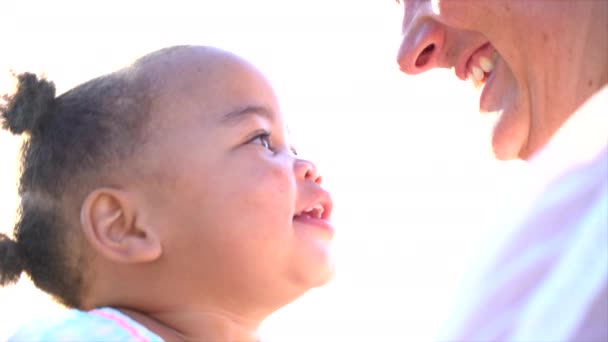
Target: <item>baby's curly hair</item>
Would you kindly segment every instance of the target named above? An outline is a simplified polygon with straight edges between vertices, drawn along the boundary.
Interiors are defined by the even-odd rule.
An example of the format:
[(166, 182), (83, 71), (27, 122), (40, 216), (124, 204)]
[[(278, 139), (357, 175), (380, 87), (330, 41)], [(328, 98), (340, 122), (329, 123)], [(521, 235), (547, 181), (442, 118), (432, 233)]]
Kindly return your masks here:
[(68, 307), (81, 308), (82, 295), (86, 288), (87, 259), (83, 249), (83, 234), (78, 227), (80, 205), (88, 192), (97, 186), (122, 163), (129, 159), (144, 141), (144, 124), (152, 103), (148, 87), (150, 83), (146, 77), (129, 68), (91, 80), (57, 97), (54, 83), (30, 73), (24, 73), (17, 76), (18, 86), (15, 94), (3, 97), (4, 103), (0, 107), (0, 122), (3, 128), (15, 134), (27, 134), (21, 152), (21, 174), (18, 190), (21, 200), (18, 220), (13, 230), (14, 240), (0, 233), (0, 286), (16, 282), (24, 270), (29, 275), (36, 286), (52, 295), (60, 302)]

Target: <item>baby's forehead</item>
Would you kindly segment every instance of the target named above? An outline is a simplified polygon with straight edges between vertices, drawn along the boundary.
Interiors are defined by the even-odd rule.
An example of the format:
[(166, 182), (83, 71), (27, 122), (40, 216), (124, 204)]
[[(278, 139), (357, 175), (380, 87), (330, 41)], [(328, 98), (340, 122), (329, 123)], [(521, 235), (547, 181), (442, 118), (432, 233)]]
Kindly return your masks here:
[(188, 84), (195, 83), (199, 86), (207, 84), (211, 86), (223, 80), (229, 80), (231, 76), (236, 76), (254, 72), (255, 68), (243, 59), (229, 52), (212, 47), (200, 46), (179, 46), (158, 51), (142, 57), (133, 64), (132, 69), (136, 74), (158, 89), (165, 87), (184, 87)]
[(208, 117), (215, 117), (248, 106), (264, 107), (275, 114), (279, 115), (274, 92), (269, 83), (265, 78), (255, 67), (245, 60), (231, 53), (214, 48), (204, 47), (181, 47), (173, 48), (146, 56), (134, 63), (134, 69), (138, 75), (144, 79), (152, 96), (153, 107), (164, 115), (168, 113), (172, 117), (186, 111), (196, 110)]

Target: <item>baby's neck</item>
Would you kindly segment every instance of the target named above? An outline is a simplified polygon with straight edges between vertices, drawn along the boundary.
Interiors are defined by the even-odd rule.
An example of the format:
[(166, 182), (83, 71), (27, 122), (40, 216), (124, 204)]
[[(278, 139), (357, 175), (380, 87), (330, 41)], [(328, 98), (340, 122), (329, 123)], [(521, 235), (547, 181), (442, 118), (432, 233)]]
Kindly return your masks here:
[(165, 341), (231, 341), (256, 342), (260, 340), (257, 334), (257, 329), (261, 321), (255, 321), (247, 320), (224, 313), (212, 312), (180, 312), (158, 313), (149, 315), (129, 309), (117, 308), (121, 312), (130, 317), (161, 337)]

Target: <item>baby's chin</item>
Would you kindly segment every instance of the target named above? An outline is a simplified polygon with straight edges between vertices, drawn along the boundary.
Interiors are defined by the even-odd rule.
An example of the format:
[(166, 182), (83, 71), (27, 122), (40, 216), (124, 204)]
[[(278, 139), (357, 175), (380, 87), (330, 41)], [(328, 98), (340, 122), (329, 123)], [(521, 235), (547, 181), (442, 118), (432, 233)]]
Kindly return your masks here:
[(328, 262), (327, 264), (320, 267), (316, 274), (308, 279), (306, 287), (306, 292), (313, 289), (320, 288), (330, 283), (333, 279), (335, 275), (335, 266), (332, 262)]
[(295, 272), (291, 274), (291, 282), (296, 290), (295, 297), (299, 297), (311, 290), (325, 286), (334, 278), (335, 272), (334, 264), (329, 261), (312, 269), (309, 268), (306, 272)]
[(311, 289), (321, 287), (331, 282), (335, 275), (335, 266), (333, 263), (329, 263), (323, 270), (319, 272), (319, 274), (318, 278), (314, 281), (311, 287)]

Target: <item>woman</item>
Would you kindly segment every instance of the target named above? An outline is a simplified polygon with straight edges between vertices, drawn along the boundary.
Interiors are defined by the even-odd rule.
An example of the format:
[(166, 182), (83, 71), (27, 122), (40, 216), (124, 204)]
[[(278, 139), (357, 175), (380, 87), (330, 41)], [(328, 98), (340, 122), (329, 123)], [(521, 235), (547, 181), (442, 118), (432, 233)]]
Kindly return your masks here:
[(479, 111), (492, 113), (497, 117), (491, 144), (498, 159), (529, 159), (532, 173), (537, 175), (528, 196), (518, 196), (519, 212), (511, 209), (492, 225), (504, 228), (498, 245), (477, 260), (488, 260), (476, 278), (468, 274), (472, 282), (460, 295), (460, 301), (441, 340), (476, 341), (608, 341), (608, 149), (606, 109), (608, 105), (608, 1), (520, 1), (438, 0), (426, 1), (404, 0), (403, 39), (397, 58), (401, 71), (413, 75), (440, 67), (454, 69), (457, 77), (470, 80), (481, 89)]

